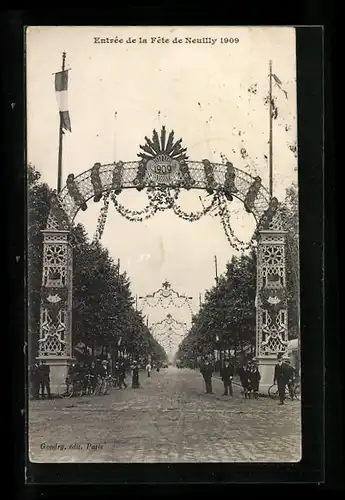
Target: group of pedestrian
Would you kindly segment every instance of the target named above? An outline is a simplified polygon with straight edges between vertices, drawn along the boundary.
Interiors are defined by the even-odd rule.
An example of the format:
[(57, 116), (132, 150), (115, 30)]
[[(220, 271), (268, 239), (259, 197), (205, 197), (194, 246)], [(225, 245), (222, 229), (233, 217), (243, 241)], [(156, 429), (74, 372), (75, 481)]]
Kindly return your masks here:
[[(132, 388), (140, 388), (139, 375), (140, 367), (137, 361), (135, 360), (134, 360), (131, 366), (132, 384)], [(149, 378), (151, 377), (152, 369), (154, 368), (150, 361), (148, 361), (145, 368), (146, 374), (147, 372), (147, 377)], [(159, 372), (160, 370), (160, 364), (158, 361), (155, 365), (156, 371)]]
[[(223, 395), (228, 395), (232, 396), (233, 394), (232, 379), (233, 381), (234, 371), (235, 371), (233, 362), (228, 358), (224, 360), (224, 365), (220, 369), (220, 375), (223, 382), (224, 387), (224, 391)], [(212, 383), (212, 377), (214, 370), (213, 362), (209, 358), (205, 357), (200, 366), (200, 371), (203, 377), (205, 385), (205, 390), (206, 394), (213, 394)]]
[[(259, 390), (259, 385), (261, 376), (257, 365), (252, 361), (245, 364), (237, 370), (236, 369), (232, 359), (226, 358), (220, 367), (220, 375), (224, 388), (224, 396), (228, 395), (233, 396), (233, 378), (236, 372), (238, 373), (243, 390), (244, 396), (246, 398), (258, 398)], [(203, 377), (205, 385), (205, 391), (208, 395), (213, 393), (212, 384), (212, 377), (214, 370), (213, 361), (207, 357), (202, 360), (200, 367), (200, 371)]]
[(127, 388), (126, 377), (126, 367), (124, 362), (116, 362), (114, 368), (115, 387), (119, 388), (117, 389)]
[[(236, 369), (231, 359), (225, 359), (220, 368), (220, 376), (224, 386), (224, 391), (223, 395), (233, 395), (233, 390), (232, 383), (235, 372), (239, 375), (239, 377), (245, 399), (257, 399), (259, 396), (259, 389), (261, 377), (257, 364), (253, 361), (247, 361), (240, 367)], [(285, 403), (286, 388), (287, 386), (291, 399), (294, 399), (295, 371), (291, 364), (289, 359), (283, 359), (282, 355), (278, 353), (278, 361), (275, 367), (273, 384), (277, 384), (278, 387), (279, 401), (281, 405)], [(200, 367), (200, 371), (204, 380), (206, 394), (213, 394), (212, 383), (212, 378), (214, 371), (214, 367), (213, 360), (206, 356), (201, 362)]]
[(244, 395), (244, 397), (249, 399), (253, 397), (254, 399), (258, 398), (259, 392), (259, 387), (261, 376), (257, 364), (252, 361), (249, 361), (239, 368), (238, 371), (239, 376)]
[(106, 393), (106, 380), (110, 372), (107, 360), (98, 360), (89, 363), (80, 361), (82, 362), (73, 363), (69, 366), (67, 376), (66, 378), (67, 392), (69, 391), (69, 387), (79, 384), (82, 389), (86, 393), (95, 393), (97, 385), (104, 384), (103, 393)]
[[(139, 379), (140, 366), (137, 360), (133, 360), (130, 366), (131, 379), (132, 379), (131, 387), (134, 389), (140, 388), (141, 387)], [(115, 363), (115, 379), (118, 381), (117, 384), (120, 389), (122, 386), (127, 389), (127, 385), (125, 380), (126, 376), (126, 372), (124, 364)], [(150, 362), (148, 362), (145, 369), (147, 373), (147, 377), (151, 377), (152, 366)], [(157, 364), (157, 371), (159, 371), (159, 367)]]
[(33, 399), (39, 399), (40, 396), (43, 400), (46, 396), (51, 399), (50, 378), (50, 369), (49, 365), (44, 363), (44, 361), (37, 361), (31, 365), (29, 371), (30, 383), (31, 387), (31, 391)]
[[(69, 387), (78, 384), (87, 393), (95, 393), (97, 384), (104, 384), (102, 393), (106, 395), (107, 381), (111, 375), (111, 369), (107, 360), (96, 360), (89, 363), (81, 361), (69, 365), (67, 376), (65, 381), (67, 386), (67, 392), (69, 391)], [(29, 373), (32, 398), (37, 399), (46, 397), (51, 398), (50, 377), (50, 367), (42, 361), (37, 361), (30, 366)], [(126, 365), (124, 360), (116, 362), (113, 369), (113, 377), (115, 381), (115, 386), (119, 389), (126, 389), (128, 386), (126, 382), (126, 373), (129, 367), (131, 378), (131, 386), (133, 389), (140, 388), (139, 374), (140, 372), (140, 366), (137, 360), (133, 360), (130, 366)], [(158, 373), (160, 370), (160, 363), (156, 362), (153, 366), (149, 360), (145, 368), (148, 377), (151, 377), (152, 370), (154, 367)]]

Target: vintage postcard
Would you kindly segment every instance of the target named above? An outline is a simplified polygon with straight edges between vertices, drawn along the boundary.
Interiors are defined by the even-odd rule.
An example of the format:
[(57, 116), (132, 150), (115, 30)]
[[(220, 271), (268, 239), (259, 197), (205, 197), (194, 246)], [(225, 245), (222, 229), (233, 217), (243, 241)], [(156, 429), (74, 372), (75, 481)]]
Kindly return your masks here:
[(90, 26), (86, 27), (38, 26), (26, 29), (28, 228), (28, 448), (31, 463), (89, 463), (297, 462), (301, 461), (301, 425), (298, 182), (295, 28), (289, 27), (142, 27)]

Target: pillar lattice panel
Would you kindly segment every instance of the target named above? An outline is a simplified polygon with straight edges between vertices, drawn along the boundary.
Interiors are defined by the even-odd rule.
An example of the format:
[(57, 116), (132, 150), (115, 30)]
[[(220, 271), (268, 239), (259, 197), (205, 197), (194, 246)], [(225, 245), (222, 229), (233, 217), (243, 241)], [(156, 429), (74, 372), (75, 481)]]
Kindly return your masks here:
[(41, 315), (39, 341), (39, 357), (46, 357), (56, 356), (71, 357), (72, 296), (72, 273), (73, 269), (72, 254), (72, 248), (68, 240), (69, 231), (44, 231), (43, 250), (42, 297), (41, 300)]
[(256, 354), (259, 357), (276, 357), (278, 353), (286, 353), (288, 341), (288, 316), (286, 282), (285, 234), (286, 233), (282, 230), (278, 214), (277, 220), (273, 221), (269, 229), (265, 231), (260, 231), (257, 250), (257, 321)]

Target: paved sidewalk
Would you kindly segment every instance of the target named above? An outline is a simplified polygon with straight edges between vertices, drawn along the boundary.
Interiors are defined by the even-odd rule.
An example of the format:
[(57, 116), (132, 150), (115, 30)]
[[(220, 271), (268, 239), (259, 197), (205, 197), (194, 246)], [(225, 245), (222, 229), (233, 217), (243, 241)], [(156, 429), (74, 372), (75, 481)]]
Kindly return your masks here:
[(300, 458), (300, 402), (291, 400), (281, 407), (275, 401), (265, 397), (254, 400), (245, 400), (240, 393), (240, 388), (234, 384), (234, 397), (222, 396), (223, 383), (217, 379), (212, 380), (215, 394), (204, 394), (203, 381), (199, 372), (169, 367), (159, 372), (153, 372), (151, 379), (141, 374), (142, 389), (111, 390), (108, 396), (86, 396), (79, 398), (33, 401), (29, 405), (29, 436), (31, 460), (37, 462), (251, 462), (297, 462)]

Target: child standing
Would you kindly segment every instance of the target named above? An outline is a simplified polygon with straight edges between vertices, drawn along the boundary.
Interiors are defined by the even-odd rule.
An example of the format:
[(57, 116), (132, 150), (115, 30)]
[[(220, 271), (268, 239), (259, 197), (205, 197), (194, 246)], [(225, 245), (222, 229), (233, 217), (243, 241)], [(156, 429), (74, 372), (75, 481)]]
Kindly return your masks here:
[(151, 370), (152, 368), (150, 362), (148, 362), (148, 364), (146, 366), (147, 376), (150, 377), (151, 375)]

